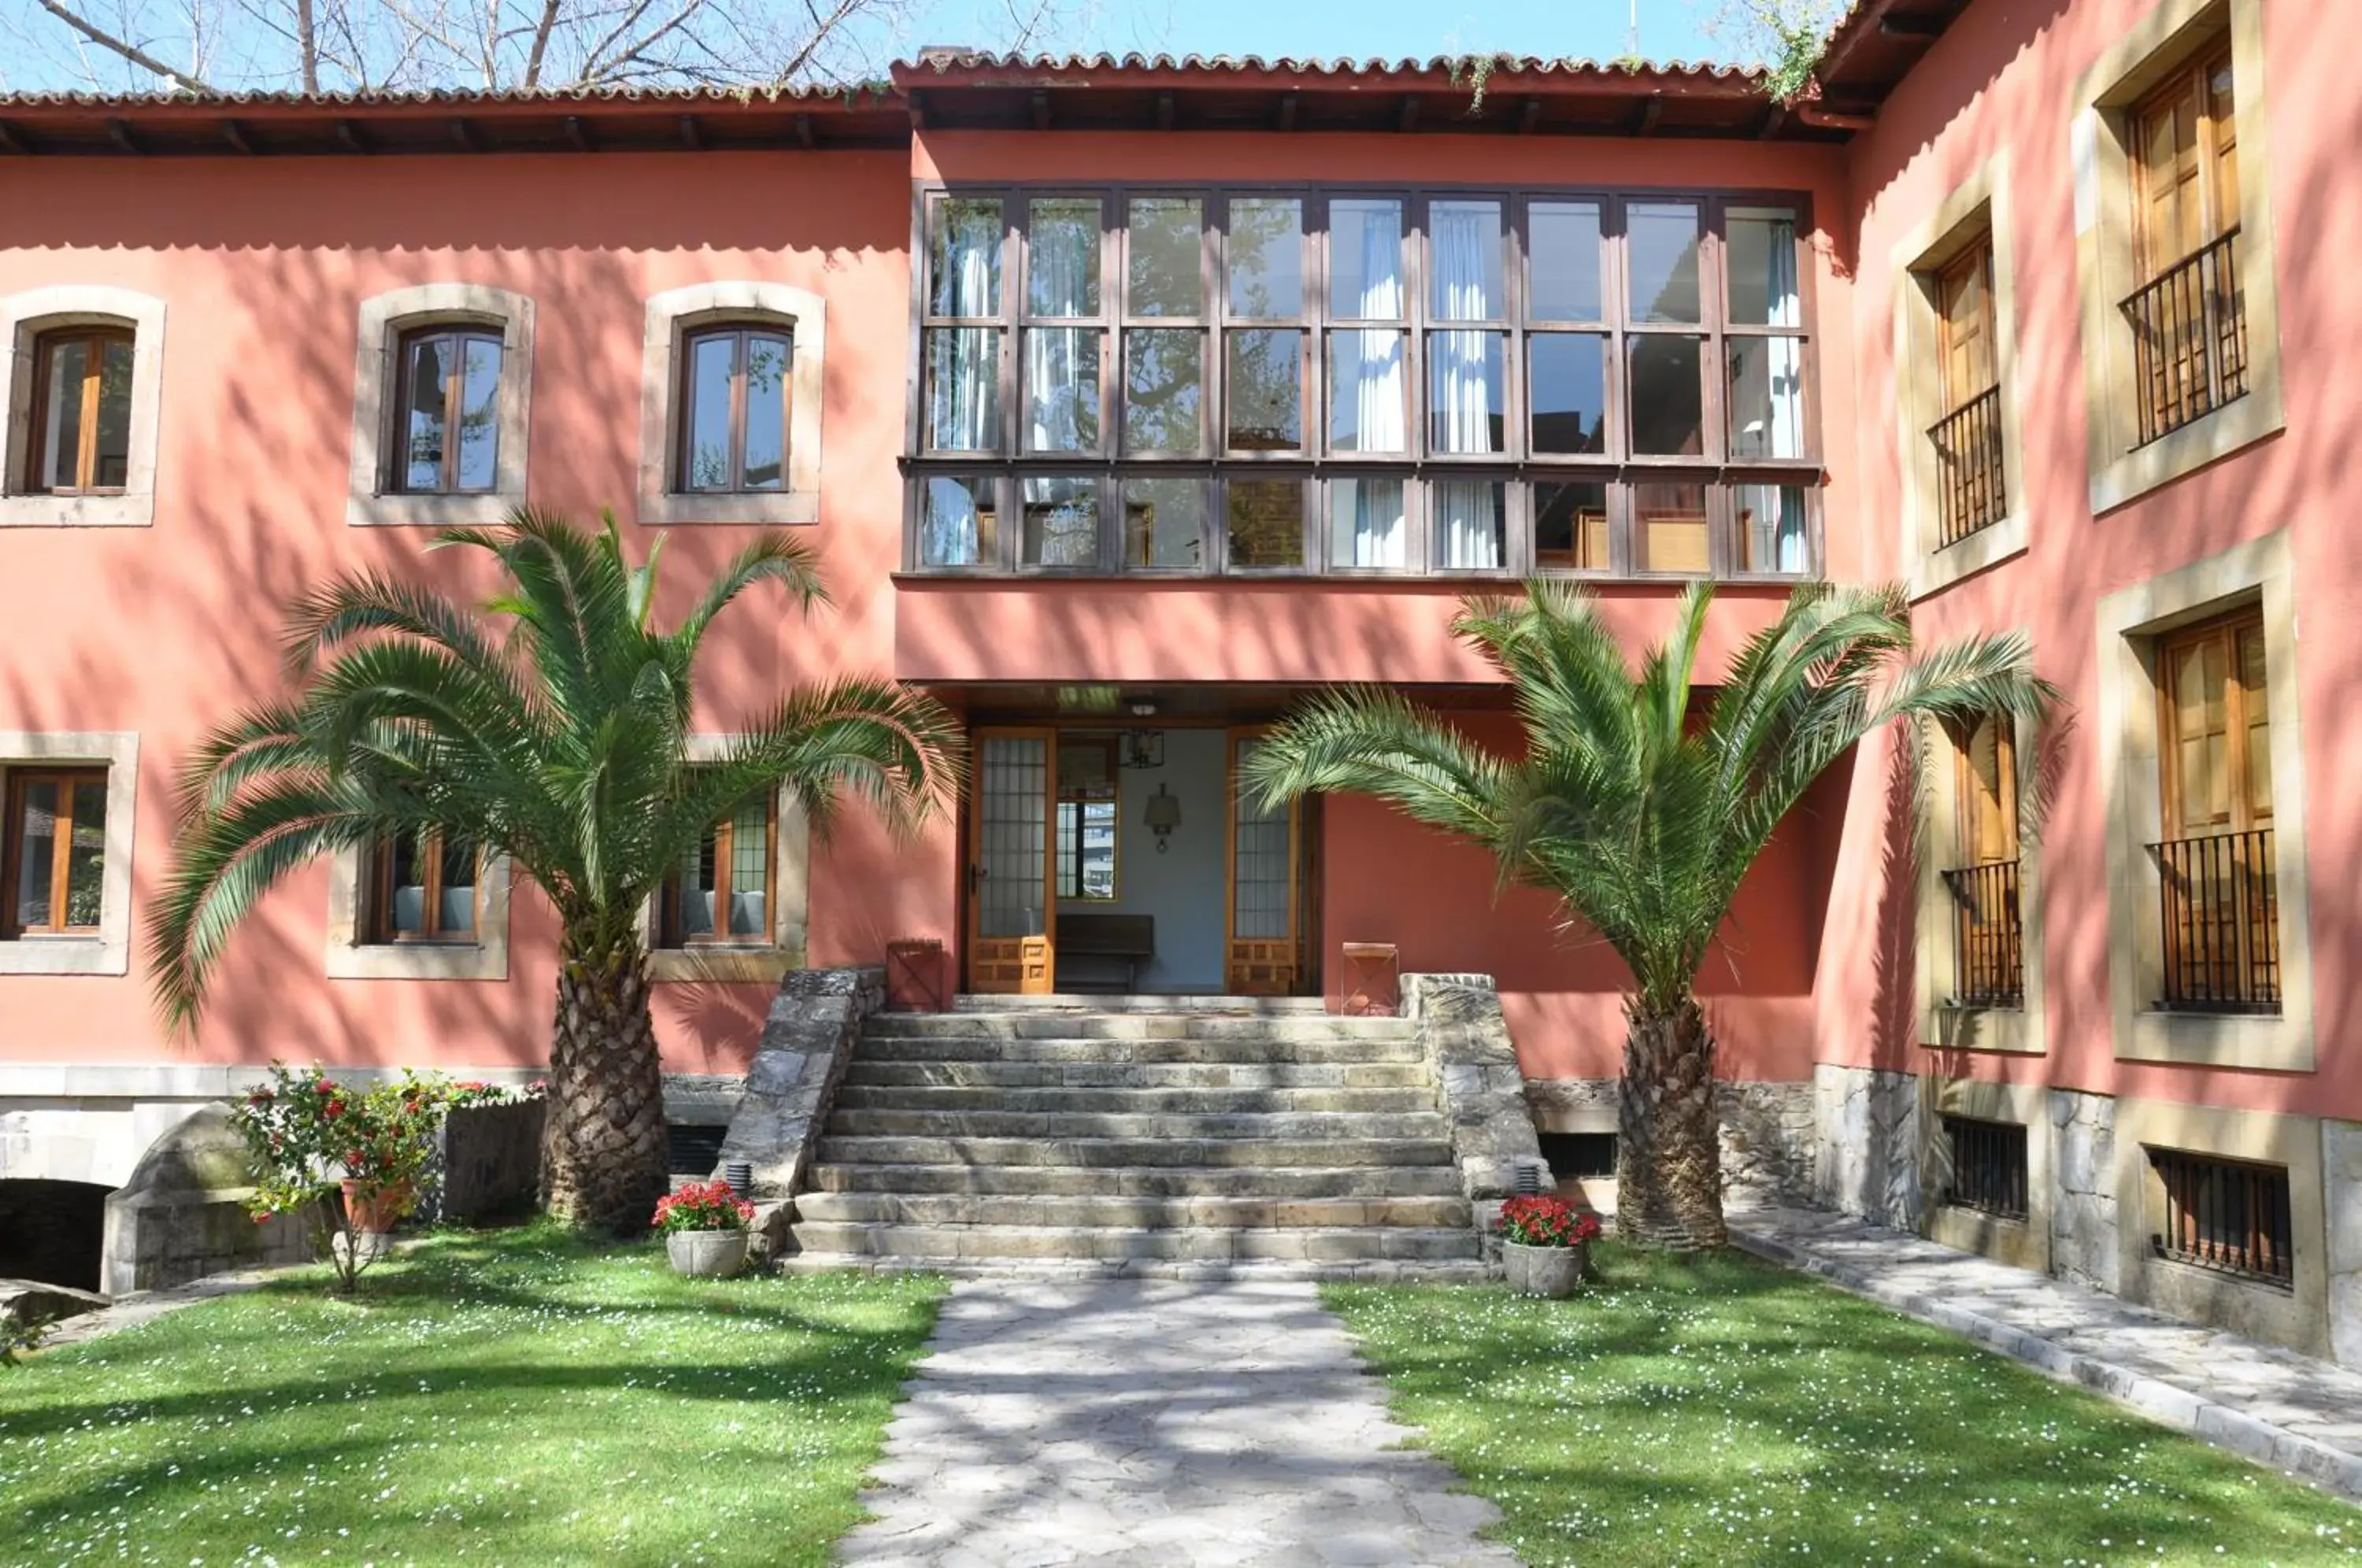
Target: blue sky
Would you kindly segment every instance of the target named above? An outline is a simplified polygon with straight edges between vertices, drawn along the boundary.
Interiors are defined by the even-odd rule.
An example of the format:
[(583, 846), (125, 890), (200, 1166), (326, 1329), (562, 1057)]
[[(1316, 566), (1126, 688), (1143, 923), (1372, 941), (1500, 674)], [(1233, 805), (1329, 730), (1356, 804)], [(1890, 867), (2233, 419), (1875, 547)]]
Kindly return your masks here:
[[(1101, 0), (1085, 38), (1042, 40), (1061, 53), (1072, 47), (1126, 50), (1333, 57), (1425, 57), (1481, 51), (1611, 59), (1627, 53), (1630, 19), (1628, 0)], [(1652, 60), (1726, 58), (1734, 50), (1734, 39), (1709, 37), (1704, 26), (1717, 9), (1713, 0), (1639, 0), (1639, 53)], [(996, 36), (990, 22), (979, 19), (971, 37), (957, 35), (962, 15), (983, 18), (1004, 16), (1006, 0), (949, 0), (930, 9), (928, 42), (970, 43)]]

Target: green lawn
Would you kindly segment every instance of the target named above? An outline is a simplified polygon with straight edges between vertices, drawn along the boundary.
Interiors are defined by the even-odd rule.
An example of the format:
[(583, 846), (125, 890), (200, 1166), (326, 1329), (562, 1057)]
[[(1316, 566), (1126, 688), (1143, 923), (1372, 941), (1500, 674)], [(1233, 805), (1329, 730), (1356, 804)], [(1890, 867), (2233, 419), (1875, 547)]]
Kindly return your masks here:
[(2362, 1556), (2362, 1512), (1871, 1304), (1736, 1254), (1686, 1263), (1606, 1247), (1596, 1252), (1605, 1278), (1566, 1303), (1523, 1299), (1498, 1289), (1338, 1285), (1324, 1292), (1392, 1387), (1396, 1412), (1507, 1515), (1497, 1533), (1530, 1565), (1792, 1562), (1994, 1564), (2318, 1563)]
[(823, 1563), (833, 1540), (861, 1516), (855, 1491), (933, 1318), (940, 1281), (829, 1275), (700, 1284), (675, 1279), (655, 1243), (601, 1252), (537, 1226), (510, 1232), (442, 1233), (366, 1275), (359, 1299), (334, 1299), (309, 1280), (198, 1305), (88, 1344), (45, 1352), (0, 1379), (0, 1563)]

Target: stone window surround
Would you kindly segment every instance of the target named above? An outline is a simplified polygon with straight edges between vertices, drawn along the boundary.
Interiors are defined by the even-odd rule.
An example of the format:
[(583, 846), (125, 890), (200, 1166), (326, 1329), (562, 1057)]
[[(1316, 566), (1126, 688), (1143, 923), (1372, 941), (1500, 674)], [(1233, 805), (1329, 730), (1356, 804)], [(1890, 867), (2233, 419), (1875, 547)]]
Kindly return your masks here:
[(477, 890), (477, 941), (470, 943), (373, 943), (363, 940), (364, 889), (372, 849), (365, 845), (332, 856), (324, 973), (331, 979), (375, 979), (505, 981), (508, 977), (511, 863), (506, 856), (489, 853), (481, 860)]
[[(1972, 171), (1892, 249), (1896, 403), (1902, 484), (1902, 557), (1908, 566), (1908, 592), (1914, 601), (2027, 550), (2029, 540), (2017, 333), (2009, 153), (2003, 149)], [(1926, 431), (1945, 412), (1938, 344), (1937, 273), (1980, 238), (1989, 239), (1993, 258), (1992, 310), (2003, 454), (2004, 516), (1948, 547), (1940, 547), (1937, 462)]]
[[(2070, 133), (2081, 337), (2086, 382), (2090, 503), (2097, 516), (2285, 427), (2268, 148), (2268, 107), (2264, 64), (2264, 0), (2162, 0), (2080, 75), (2072, 88)], [(2169, 71), (2186, 62), (2198, 42), (2225, 28), (2231, 40), (2239, 129), (2235, 156), (2240, 189), (2239, 274), (2246, 317), (2248, 392), (2246, 395), (2144, 446), (2134, 447), (2137, 396), (2130, 334), (2117, 305), (2138, 285), (2127, 110)]]
[(2032, 800), (2026, 785), (2039, 767), (2039, 725), (2020, 718), (2014, 730), (2019, 801), (2019, 909), (2023, 996), (2021, 1007), (1958, 1009), (1939, 1005), (1952, 994), (1956, 957), (1951, 895), (1941, 876), (1959, 815), (1958, 748), (1951, 737), (1931, 723), (1924, 733), (1926, 814), (1919, 835), (1915, 974), (1921, 1043), (1926, 1049), (2041, 1055), (2047, 1050), (2043, 940), (2043, 878), (2037, 833), (2027, 833)]
[[(163, 300), (128, 289), (95, 284), (59, 284), (0, 297), (0, 337), (8, 346), (8, 358), (0, 369), (0, 403), (7, 412), (5, 484), (0, 484), (0, 526), (149, 526), (153, 524), (166, 309)], [(128, 326), (134, 337), (126, 484), (122, 494), (64, 496), (26, 492), (33, 468), (30, 446), (36, 338), (50, 330), (78, 326)]]
[[(2120, 1276), (2125, 1298), (2172, 1314), (2320, 1355), (2329, 1353), (2327, 1241), (2322, 1123), (2315, 1118), (2125, 1097), (2117, 1101), (2114, 1143)], [(2289, 1173), (2294, 1280), (2290, 1292), (2155, 1256), (2150, 1239), (2164, 1228), (2164, 1191), (2147, 1159), (2149, 1146), (2282, 1165)]]
[[(660, 292), (647, 299), (644, 331), (637, 509), (639, 523), (653, 525), (725, 524), (782, 525), (817, 523), (819, 513), (826, 337), (824, 301), (816, 293), (784, 283), (758, 281), (718, 281)], [(728, 322), (785, 326), (791, 335), (787, 486), (778, 492), (685, 493), (675, 487), (675, 462), (684, 414), (679, 370), (686, 337), (697, 329)]]
[(1937, 1204), (1931, 1188), (1927, 1235), (1937, 1242), (2016, 1266), (2049, 1273), (2052, 1233), (2051, 1119), (2047, 1088), (2041, 1084), (2014, 1084), (1970, 1078), (1944, 1080), (1937, 1093), (1935, 1112), (2021, 1125), (2026, 1134), (2027, 1215), (2023, 1221)]
[(101, 917), (96, 935), (28, 936), (0, 942), (0, 975), (65, 975), (125, 976), (130, 971), (132, 871), (138, 791), (138, 732), (44, 732), (0, 731), (0, 785), (13, 766), (102, 765), (107, 772)]
[[(807, 812), (793, 790), (782, 786), (775, 802), (778, 823), (776, 859), (770, 869), (772, 940), (769, 945), (712, 944), (679, 948), (656, 947), (654, 899), (642, 911), (639, 924), (649, 952), (649, 978), (657, 982), (777, 983), (784, 975), (805, 967), (809, 913), (810, 825)], [(716, 759), (737, 736), (725, 734), (694, 734), (689, 737), (689, 756), (692, 762)]]
[[(2118, 1058), (2299, 1073), (2315, 1070), (2304, 767), (2300, 723), (2293, 570), (2287, 532), (2282, 529), (2104, 596), (2097, 606), (2098, 761), (2108, 801), (2109, 958), (2115, 1054)], [(2161, 838), (2157, 645), (2162, 634), (2260, 602), (2265, 634), (2283, 1009), (2278, 1016), (2167, 1012), (2151, 1007), (2162, 977), (2158, 869), (2145, 846)]]
[[(529, 296), (483, 283), (437, 282), (402, 288), (363, 299), (358, 312), (354, 409), (347, 522), (353, 526), (479, 526), (497, 524), (525, 500), (535, 306)], [(483, 494), (412, 494), (394, 491), (390, 485), (401, 337), (412, 330), (444, 324), (498, 327), (502, 344), (494, 491)]]

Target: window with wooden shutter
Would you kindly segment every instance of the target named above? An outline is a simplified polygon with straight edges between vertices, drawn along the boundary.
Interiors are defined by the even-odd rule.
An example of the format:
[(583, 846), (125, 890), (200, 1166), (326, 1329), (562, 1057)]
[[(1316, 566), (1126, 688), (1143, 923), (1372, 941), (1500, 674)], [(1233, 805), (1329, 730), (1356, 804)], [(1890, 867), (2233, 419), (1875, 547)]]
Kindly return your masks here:
[(2159, 642), (2161, 818), (2166, 836), (2151, 848), (2159, 864), (2164, 959), (2163, 1004), (2202, 1010), (2278, 1011), (2280, 999), (2268, 676), (2262, 618), (2251, 612), (2172, 635)]
[(2138, 441), (2144, 444), (2197, 419), (2247, 392), (2246, 325), (2236, 244), (2239, 224), (2235, 95), (2230, 50), (2225, 41), (2179, 69), (2135, 106), (2129, 116), (2139, 287), (2123, 304), (2135, 336), (2140, 402), (2136, 407)]

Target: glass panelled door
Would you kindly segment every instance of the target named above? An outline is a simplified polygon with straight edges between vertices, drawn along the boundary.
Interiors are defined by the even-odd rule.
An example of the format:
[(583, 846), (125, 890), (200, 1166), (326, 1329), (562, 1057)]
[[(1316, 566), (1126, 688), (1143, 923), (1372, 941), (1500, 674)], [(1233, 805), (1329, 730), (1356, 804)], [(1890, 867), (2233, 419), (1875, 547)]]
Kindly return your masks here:
[(1226, 984), (1237, 995), (1287, 995), (1295, 990), (1301, 963), (1297, 871), (1300, 856), (1300, 807), (1295, 802), (1273, 809), (1263, 806), (1240, 783), (1240, 767), (1263, 740), (1259, 731), (1231, 732), (1226, 832), (1230, 889), (1227, 911)]
[(1051, 829), (1056, 746), (1054, 732), (1047, 729), (985, 730), (977, 732), (971, 817), (969, 977), (971, 989), (986, 993), (1046, 994), (1052, 991), (1054, 968), (1053, 933), (1054, 841)]

